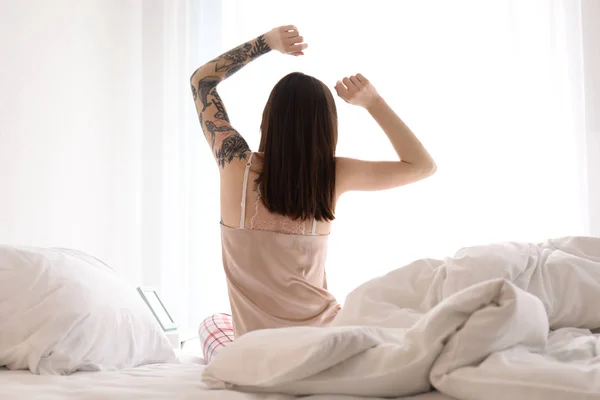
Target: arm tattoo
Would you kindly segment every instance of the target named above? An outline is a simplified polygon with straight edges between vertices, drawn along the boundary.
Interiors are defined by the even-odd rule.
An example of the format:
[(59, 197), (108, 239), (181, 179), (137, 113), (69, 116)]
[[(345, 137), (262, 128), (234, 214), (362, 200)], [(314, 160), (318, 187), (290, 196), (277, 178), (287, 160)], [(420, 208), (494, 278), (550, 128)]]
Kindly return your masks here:
[(205, 123), (206, 129), (211, 136), (211, 149), (213, 149), (214, 150), (216, 138), (216, 134), (219, 132), (227, 132), (236, 131), (230, 126), (216, 126), (212, 121), (208, 120)]
[(215, 63), (215, 72), (226, 72), (232, 67), (240, 64), (244, 64), (247, 60), (250, 53), (252, 49), (252, 45), (249, 43), (245, 43), (227, 52), (222, 55), (211, 61)]
[(258, 57), (269, 52), (271, 49), (267, 44), (265, 40), (265, 35), (261, 35), (256, 39), (254, 48), (250, 54), (250, 58), (253, 59)]
[(210, 93), (213, 97), (212, 103), (214, 104), (217, 109), (217, 111), (214, 115), (215, 119), (223, 120), (227, 122), (230, 122), (228, 115), (221, 99), (220, 96), (216, 90), (216, 88), (214, 88)]
[(197, 91), (194, 85), (191, 85), (191, 88), (193, 96), (194, 101), (198, 100), (197, 99)]
[(236, 158), (240, 160), (246, 160), (246, 154), (250, 151), (249, 147), (247, 143), (240, 134), (236, 132), (235, 134), (228, 137), (222, 142), (221, 148), (217, 150), (215, 154), (219, 165), (224, 168), (226, 163), (230, 163)]
[(264, 35), (260, 35), (254, 42), (254, 44), (247, 42), (233, 49), (214, 59), (210, 63), (215, 63), (214, 71), (218, 73), (225, 73), (224, 79), (229, 77), (238, 71), (250, 61), (264, 54), (268, 53), (271, 49), (266, 42)]
[(220, 78), (213, 76), (206, 76), (201, 79), (198, 84), (198, 91), (203, 107), (202, 112), (204, 112), (209, 105), (213, 104), (208, 101), (208, 96), (211, 90), (220, 82)]
[[(223, 54), (196, 70), (191, 77), (192, 87), (192, 93), (197, 106), (200, 124), (219, 164), (222, 168), (236, 159), (245, 160), (250, 149), (247, 143), (239, 133), (229, 124), (230, 120), (222, 100), (216, 89), (217, 84), (234, 74), (251, 61), (271, 51), (270, 46), (266, 43), (265, 35), (261, 35), (254, 40), (243, 44)], [(216, 111), (212, 118), (203, 114), (211, 104), (215, 106)], [(218, 149), (216, 145), (218, 133), (223, 138)]]
[(238, 65), (233, 65), (226, 71), (225, 78), (227, 78), (231, 76), (237, 72), (244, 67), (245, 64), (236, 64)]

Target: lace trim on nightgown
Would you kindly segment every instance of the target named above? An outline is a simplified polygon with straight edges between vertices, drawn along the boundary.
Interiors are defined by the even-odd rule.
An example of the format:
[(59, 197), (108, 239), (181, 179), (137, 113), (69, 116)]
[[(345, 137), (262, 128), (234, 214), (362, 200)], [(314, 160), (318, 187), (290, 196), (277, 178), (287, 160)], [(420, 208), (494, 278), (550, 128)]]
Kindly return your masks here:
[(302, 221), (296, 221), (284, 216), (270, 213), (266, 208), (261, 200), (260, 187), (256, 187), (257, 199), (255, 203), (255, 210), (254, 214), (250, 220), (250, 230), (261, 230), (298, 235), (306, 235), (306, 223)]

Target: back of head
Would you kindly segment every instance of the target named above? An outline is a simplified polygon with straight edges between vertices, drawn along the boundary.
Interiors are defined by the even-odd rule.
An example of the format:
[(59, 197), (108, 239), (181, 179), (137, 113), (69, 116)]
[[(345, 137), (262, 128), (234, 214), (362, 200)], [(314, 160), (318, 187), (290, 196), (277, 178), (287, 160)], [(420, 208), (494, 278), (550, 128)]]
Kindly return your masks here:
[(314, 218), (320, 221), (330, 221), (334, 219), (335, 193), (335, 151), (337, 143), (337, 113), (333, 97), (329, 89), (319, 79), (300, 73), (292, 73), (281, 79), (273, 89), (264, 110), (261, 127), (261, 140), (259, 150), (264, 153), (264, 168), (258, 179), (263, 203), (269, 211), (295, 219), (306, 220)]

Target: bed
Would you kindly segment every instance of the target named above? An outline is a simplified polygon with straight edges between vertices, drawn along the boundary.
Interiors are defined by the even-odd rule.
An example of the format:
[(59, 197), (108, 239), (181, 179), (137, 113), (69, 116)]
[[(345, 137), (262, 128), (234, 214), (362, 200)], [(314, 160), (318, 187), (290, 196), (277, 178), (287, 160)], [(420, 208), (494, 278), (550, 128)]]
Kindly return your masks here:
[(287, 400), (298, 398), (336, 400), (375, 398), (426, 400), (498, 400), (513, 399), (576, 400), (600, 399), (600, 314), (597, 307), (600, 296), (600, 237), (565, 237), (534, 244), (508, 242), (460, 249), (452, 258), (418, 260), (359, 286), (347, 297), (343, 308), (330, 328), (296, 327), (253, 331), (225, 346), (207, 366), (186, 352), (176, 352), (135, 291), (107, 267), (89, 256), (57, 250), (0, 248), (0, 364), (11, 368), (0, 371), (0, 399), (199, 399), (254, 399)]
[[(172, 400), (186, 399), (203, 400), (285, 400), (297, 398), (289, 395), (271, 394), (254, 394), (225, 390), (208, 390), (199, 380), (205, 366), (197, 363), (182, 363), (180, 364), (165, 364), (147, 365), (116, 372), (78, 372), (68, 376), (39, 376), (26, 371), (10, 371), (0, 368), (0, 398), (15, 400), (25, 399), (48, 400), (98, 400), (102, 399), (121, 400), (141, 399)], [(401, 398), (413, 400), (448, 400), (452, 398), (436, 393), (429, 393), (419, 396)], [(335, 396), (321, 395), (308, 397), (305, 399), (352, 400), (360, 397)]]
[[(0, 399), (37, 399), (41, 400), (156, 399), (234, 400), (253, 399), (286, 400), (297, 398), (289, 394), (254, 394), (242, 391), (211, 389), (201, 381), (206, 369), (199, 344), (186, 342), (182, 350), (176, 350), (134, 288), (126, 282), (109, 266), (92, 256), (76, 250), (5, 246), (0, 245), (0, 367), (0, 385)], [(449, 398), (433, 393), (405, 399), (445, 400)], [(361, 397), (321, 395), (310, 397), (316, 399), (356, 399)]]

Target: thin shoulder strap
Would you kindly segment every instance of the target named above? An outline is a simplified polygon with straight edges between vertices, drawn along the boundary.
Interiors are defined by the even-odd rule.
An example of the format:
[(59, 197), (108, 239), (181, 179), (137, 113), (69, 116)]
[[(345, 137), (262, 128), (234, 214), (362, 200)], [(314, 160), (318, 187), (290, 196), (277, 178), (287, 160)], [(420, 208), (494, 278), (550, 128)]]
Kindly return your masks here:
[(316, 217), (314, 220), (313, 218), (312, 230), (311, 234), (314, 235), (316, 235), (317, 223)]
[(243, 183), (242, 189), (241, 208), (240, 225), (240, 229), (244, 229), (245, 225), (246, 203), (246, 197), (248, 180), (249, 176), (250, 168), (252, 164), (253, 153), (251, 153), (245, 168)]

